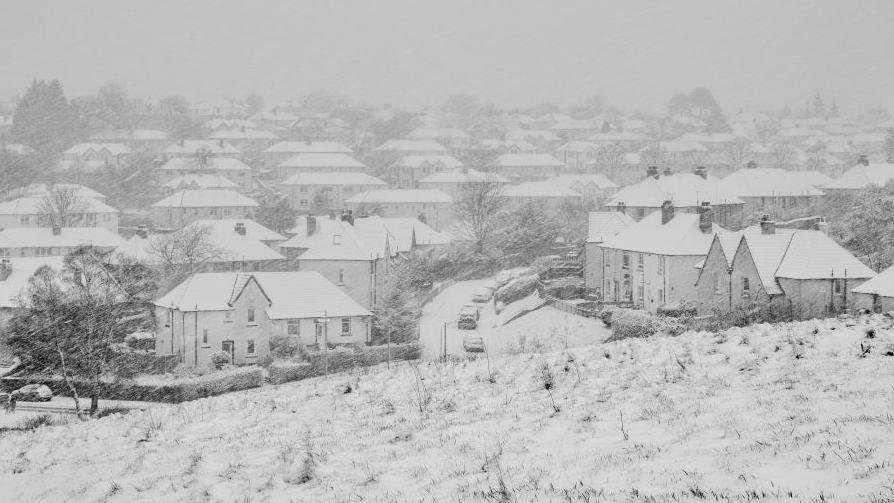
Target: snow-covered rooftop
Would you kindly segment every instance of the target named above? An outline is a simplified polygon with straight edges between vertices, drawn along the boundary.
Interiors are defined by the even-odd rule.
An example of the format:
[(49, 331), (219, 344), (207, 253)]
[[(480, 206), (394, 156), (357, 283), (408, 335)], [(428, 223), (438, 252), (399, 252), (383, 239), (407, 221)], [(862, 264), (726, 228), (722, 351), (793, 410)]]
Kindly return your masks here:
[(179, 208), (194, 207), (198, 208), (207, 207), (255, 207), (259, 204), (251, 199), (235, 191), (222, 189), (206, 189), (202, 190), (181, 190), (153, 204), (152, 207), (175, 207)]

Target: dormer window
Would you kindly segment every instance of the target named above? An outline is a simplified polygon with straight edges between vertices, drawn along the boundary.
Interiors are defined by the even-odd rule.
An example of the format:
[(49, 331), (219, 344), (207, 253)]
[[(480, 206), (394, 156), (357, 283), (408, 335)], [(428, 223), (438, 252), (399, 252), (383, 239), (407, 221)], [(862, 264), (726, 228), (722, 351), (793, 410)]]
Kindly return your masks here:
[(342, 244), (342, 236), (339, 234), (333, 234), (332, 239), (333, 246), (334, 245), (338, 245)]

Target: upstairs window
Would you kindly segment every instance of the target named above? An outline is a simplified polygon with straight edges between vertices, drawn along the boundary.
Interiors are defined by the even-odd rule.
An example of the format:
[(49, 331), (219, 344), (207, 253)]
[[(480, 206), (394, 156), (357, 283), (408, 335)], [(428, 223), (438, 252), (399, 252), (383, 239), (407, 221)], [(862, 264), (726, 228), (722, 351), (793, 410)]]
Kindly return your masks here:
[(207, 345), (208, 343), (208, 331), (207, 329), (203, 329), (202, 338), (202, 343)]
[(624, 253), (622, 257), (622, 264), (623, 268), (629, 268), (630, 266), (630, 258), (629, 254), (625, 253)]
[(349, 318), (342, 318), (341, 321), (341, 331), (342, 335), (350, 335), (351, 331), (351, 319)]
[(644, 254), (640, 253), (638, 254), (637, 255), (637, 269), (639, 270), (643, 270), (644, 266)]
[(748, 277), (743, 277), (742, 280), (742, 296), (745, 297), (749, 297), (750, 295), (750, 281)]
[(247, 312), (247, 322), (250, 323), (254, 323), (255, 321), (255, 308), (253, 307), (248, 307)]
[(247, 354), (251, 355), (255, 354), (255, 343), (254, 339), (248, 339), (247, 342)]
[(289, 320), (287, 323), (287, 335), (296, 336), (300, 335), (299, 331), (300, 329), (299, 320)]

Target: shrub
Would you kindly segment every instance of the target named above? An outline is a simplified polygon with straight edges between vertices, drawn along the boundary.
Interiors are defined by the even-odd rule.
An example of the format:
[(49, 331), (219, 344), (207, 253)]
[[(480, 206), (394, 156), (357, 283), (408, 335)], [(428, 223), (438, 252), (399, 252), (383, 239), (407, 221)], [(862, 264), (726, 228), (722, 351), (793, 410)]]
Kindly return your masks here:
[(697, 315), (697, 306), (687, 301), (680, 301), (682, 302), (660, 306), (657, 310), (657, 316), (676, 317), (676, 318), (683, 317), (693, 317)]
[(269, 382), (273, 384), (280, 384), (292, 381), (301, 380), (313, 376), (313, 366), (308, 362), (275, 362), (268, 368), (269, 376)]
[(230, 356), (227, 352), (219, 351), (211, 354), (210, 356), (210, 360), (213, 367), (218, 370), (222, 369), (224, 365), (230, 364)]
[(630, 338), (640, 338), (649, 337), (662, 332), (673, 336), (678, 335), (686, 330), (686, 323), (681, 319), (666, 317), (657, 317), (643, 311), (627, 309), (617, 309), (612, 312), (611, 320), (612, 334), (607, 341), (612, 341)]
[(277, 358), (292, 358), (300, 355), (303, 346), (297, 337), (272, 337), (270, 341), (271, 354)]
[(128, 379), (133, 377), (138, 374), (159, 374), (169, 372), (178, 365), (179, 355), (157, 355), (150, 353), (143, 353), (124, 351), (119, 351), (110, 359), (109, 366), (113, 373), (122, 378)]
[(494, 297), (496, 301), (506, 304), (519, 300), (532, 294), (537, 288), (540, 283), (538, 275), (526, 275), (518, 278), (508, 283), (496, 291)]
[[(274, 384), (278, 384), (352, 369), (356, 367), (377, 365), (386, 362), (388, 358), (388, 346), (384, 345), (356, 348), (343, 347), (324, 351), (312, 351), (306, 353), (306, 361), (284, 361), (274, 362), (269, 369), (269, 381)], [(420, 359), (421, 349), (419, 344), (415, 342), (404, 344), (391, 344), (391, 361), (406, 360)]]

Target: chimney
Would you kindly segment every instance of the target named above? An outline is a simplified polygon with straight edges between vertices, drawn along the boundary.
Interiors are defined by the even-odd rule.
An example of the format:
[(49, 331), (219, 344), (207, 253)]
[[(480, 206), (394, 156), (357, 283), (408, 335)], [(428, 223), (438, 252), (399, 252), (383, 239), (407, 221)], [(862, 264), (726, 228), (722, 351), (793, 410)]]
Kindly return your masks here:
[(219, 147), (223, 148), (224, 146), (224, 139), (219, 139), (218, 142)]
[(667, 200), (662, 203), (661, 210), (661, 221), (662, 225), (666, 224), (674, 218), (675, 210), (672, 201)]
[(648, 166), (647, 169), (647, 177), (658, 178), (659, 176), (659, 171), (657, 166)]
[(183, 147), (185, 143), (186, 142), (182, 139), (181, 139), (177, 141), (178, 146)]
[(703, 166), (695, 167), (694, 174), (704, 179), (707, 179), (707, 171), (706, 167)]
[(353, 226), (354, 225), (354, 221), (353, 210), (343, 210), (340, 220), (348, 223)]
[(824, 217), (820, 216), (816, 223), (816, 230), (817, 230), (824, 233), (824, 234), (828, 234), (829, 225), (827, 221), (826, 221)]
[(139, 238), (144, 239), (148, 238), (148, 233), (147, 226), (145, 225), (138, 225), (136, 230), (136, 234)]
[(665, 167), (665, 168), (663, 171), (663, 176), (671, 176), (673, 173), (672, 169), (669, 167)]
[(52, 227), (52, 235), (57, 236), (61, 235), (61, 225), (55, 223)]
[(699, 219), (699, 228), (702, 233), (709, 234), (713, 232), (713, 210), (709, 202), (704, 201), (698, 209)]
[(246, 228), (244, 222), (237, 222), (234, 228), (236, 233), (240, 235), (245, 236), (246, 234)]
[(6, 281), (11, 274), (12, 270), (10, 262), (8, 258), (3, 258), (0, 262), (0, 281)]
[(776, 222), (770, 219), (769, 215), (765, 214), (761, 218), (760, 222), (761, 234), (766, 235), (771, 235), (775, 234), (776, 228)]
[(626, 214), (626, 203), (622, 202), (618, 202), (617, 205), (617, 210), (619, 213)]
[(745, 165), (747, 169), (753, 169), (757, 168), (757, 163), (753, 160), (749, 160)]
[(246, 132), (246, 127), (247, 126), (243, 125), (241, 127), (241, 132)]
[(315, 216), (311, 215), (306, 215), (306, 236), (311, 236), (316, 232), (317, 228), (317, 221)]
[(857, 163), (862, 165), (864, 166), (868, 166), (869, 164), (869, 160), (867, 155), (865, 154), (860, 154), (857, 159)]

